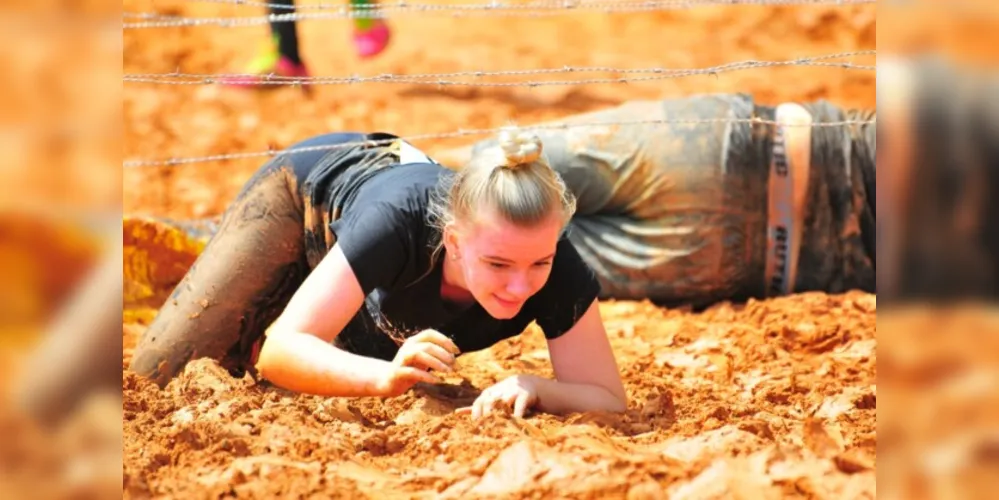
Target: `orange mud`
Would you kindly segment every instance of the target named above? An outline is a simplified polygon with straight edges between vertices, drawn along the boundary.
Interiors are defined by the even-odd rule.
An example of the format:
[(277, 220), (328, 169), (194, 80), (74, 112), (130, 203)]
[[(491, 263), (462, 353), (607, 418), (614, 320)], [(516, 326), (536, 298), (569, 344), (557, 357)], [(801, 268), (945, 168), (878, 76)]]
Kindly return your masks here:
[[(638, 303), (606, 303), (603, 310), (631, 400), (628, 414), (533, 415), (521, 422), (497, 415), (477, 424), (450, 412), (490, 384), (515, 373), (551, 374), (541, 334), (534, 329), (488, 350), (463, 356), (453, 386), (420, 389), (395, 399), (330, 399), (294, 395), (227, 376), (214, 362), (198, 361), (162, 392), (123, 370), (125, 430), (123, 482), (125, 498), (310, 497), (322, 498), (475, 497), (497, 494), (514, 498), (873, 498), (876, 490), (876, 296), (810, 294), (737, 307), (724, 304), (699, 315)], [(175, 86), (126, 83), (124, 88), (125, 160), (153, 160), (283, 148), (317, 133), (350, 130), (419, 134), (532, 123), (610, 107), (629, 100), (677, 97), (702, 92), (748, 92), (764, 104), (825, 98), (845, 107), (875, 107), (875, 72), (835, 68), (797, 67), (760, 69), (643, 83), (523, 88), (486, 88), (377, 84), (314, 87), (311, 96), (291, 87), (253, 93), (206, 85)], [(307, 21), (300, 24), (302, 53), (315, 75), (329, 76), (427, 73), (579, 66), (699, 68), (746, 60), (780, 60), (875, 48), (875, 5), (852, 7), (719, 7), (611, 16), (579, 13), (542, 19), (406, 16), (392, 19), (394, 42), (384, 56), (362, 63), (351, 53), (346, 21)], [(188, 218), (218, 215), (264, 159), (125, 169), (125, 213)], [(215, 73), (240, 71), (267, 32), (264, 26), (233, 29), (210, 27), (125, 31), (125, 73)], [(124, 2), (128, 11), (203, 16), (262, 13), (256, 8), (163, 0)], [(125, 368), (148, 316), (123, 324)], [(478, 138), (416, 143), (430, 154), (467, 143)], [(585, 78), (622, 76), (606, 73), (567, 76)], [(851, 61), (874, 65), (873, 56)]]
[[(722, 305), (697, 316), (635, 303), (610, 303), (602, 307), (632, 402), (626, 415), (594, 414), (559, 416), (540, 414), (518, 421), (499, 414), (476, 423), (451, 411), (472, 401), (479, 389), (518, 372), (551, 376), (541, 331), (530, 329), (522, 336), (460, 358), (454, 380), (392, 399), (332, 399), (291, 394), (231, 377), (213, 361), (196, 361), (163, 391), (129, 373), (125, 373), (125, 496), (165, 495), (176, 498), (217, 497), (233, 493), (241, 497), (310, 496), (349, 498), (440, 495), (446, 499), (493, 493), (519, 497), (626, 498), (729, 498), (738, 493), (744, 498), (873, 498), (875, 494), (876, 424), (876, 298), (865, 293), (834, 297), (813, 294), (736, 308)], [(131, 346), (142, 328), (126, 328)]]

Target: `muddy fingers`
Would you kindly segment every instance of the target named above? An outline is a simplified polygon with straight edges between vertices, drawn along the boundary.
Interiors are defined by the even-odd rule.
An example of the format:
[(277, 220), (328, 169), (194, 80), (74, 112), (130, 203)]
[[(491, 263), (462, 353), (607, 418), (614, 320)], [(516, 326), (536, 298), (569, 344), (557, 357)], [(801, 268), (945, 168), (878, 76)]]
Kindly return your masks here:
[(408, 339), (400, 348), (394, 359), (394, 363), (400, 366), (413, 366), (427, 370), (431, 369), (444, 372), (451, 372), (459, 350), (452, 340), (439, 332), (428, 329)]

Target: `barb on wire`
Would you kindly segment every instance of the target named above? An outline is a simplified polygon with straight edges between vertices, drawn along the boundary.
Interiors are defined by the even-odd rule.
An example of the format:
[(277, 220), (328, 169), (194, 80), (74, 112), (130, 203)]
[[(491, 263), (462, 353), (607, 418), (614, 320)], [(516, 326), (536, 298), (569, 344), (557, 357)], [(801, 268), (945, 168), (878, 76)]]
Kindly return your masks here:
[(124, 12), (122, 15), (124, 19), (160, 20), (168, 20), (187, 19), (176, 15), (148, 12), (140, 13)]
[[(443, 86), (508, 87), (530, 87), (612, 83), (626, 83), (661, 80), (703, 75), (716, 75), (721, 73), (760, 68), (794, 66), (830, 67), (834, 68), (873, 71), (877, 67), (873, 65), (858, 65), (847, 62), (825, 62), (830, 59), (875, 55), (877, 50), (863, 50), (781, 61), (759, 61), (751, 60), (736, 62), (705, 68), (683, 69), (671, 69), (659, 67), (640, 68), (586, 67), (565, 66), (561, 68), (522, 70), (484, 71), (400, 75), (394, 74), (383, 74), (372, 76), (346, 76), (290, 77), (271, 74), (261, 78), (257, 83), (263, 85), (347, 85), (367, 83), (421, 84)], [(193, 74), (174, 72), (154, 74), (127, 74), (123, 76), (123, 82), (177, 85), (199, 85), (214, 84), (222, 80), (251, 76), (247, 74)], [(482, 78), (555, 74), (579, 74), (592, 72), (616, 73), (626, 75), (649, 74), (653, 76), (624, 76), (612, 78), (579, 79), (571, 80), (529, 80), (513, 82), (458, 81), (448, 78), (473, 78), (480, 81)]]
[[(234, 160), (276, 156), (280, 154), (291, 154), (348, 148), (363, 145), (388, 145), (396, 139), (357, 141), (324, 146), (316, 146), (252, 152), (234, 153), (196, 157), (176, 158), (165, 160), (140, 160), (123, 162), (123, 168), (170, 166), (219, 161)], [(533, 125), (518, 127), (524, 130), (564, 130), (589, 127), (652, 126), (671, 124), (696, 125), (724, 123), (722, 124), (779, 125), (776, 121), (757, 118), (738, 119), (722, 118), (713, 119), (674, 119), (625, 121), (598, 123), (564, 123)], [(463, 137), (489, 135), (497, 133), (503, 129), (497, 128), (489, 129), (470, 129), (451, 132), (422, 134), (399, 137), (408, 142), (427, 140), (459, 138)], [(849, 120), (808, 124), (781, 124), (787, 127), (810, 127), (814, 128), (855, 126), (869, 124), (876, 124), (876, 118), (869, 120)]]
[[(706, 6), (751, 5), (755, 6), (800, 5), (851, 5), (874, 4), (877, 0), (648, 0), (631, 2), (610, 0), (582, 0), (540, 1), (513, 4), (498, 1), (476, 4), (418, 4), (405, 2), (371, 5), (364, 8), (340, 4), (325, 4), (329, 8), (319, 9), (314, 12), (300, 12), (238, 17), (179, 17), (172, 19), (123, 23), (123, 29), (135, 29), (208, 26), (233, 27), (243, 27), (303, 20), (373, 18), (387, 18), (402, 14), (424, 15), (435, 13), (461, 17), (468, 16), (503, 17), (543, 17), (561, 15), (570, 12), (634, 13), (684, 9)], [(127, 16), (141, 16), (149, 13), (126, 13)], [(242, 4), (241, 0), (232, 0), (224, 3)], [(298, 7), (298, 11), (307, 10)]]

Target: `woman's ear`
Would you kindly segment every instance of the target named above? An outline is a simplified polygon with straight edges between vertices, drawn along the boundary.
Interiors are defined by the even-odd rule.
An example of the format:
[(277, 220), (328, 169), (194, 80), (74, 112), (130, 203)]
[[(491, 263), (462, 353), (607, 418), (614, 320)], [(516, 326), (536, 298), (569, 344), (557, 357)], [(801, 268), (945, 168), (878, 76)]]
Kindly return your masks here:
[(454, 224), (450, 224), (445, 227), (443, 236), (445, 249), (448, 256), (453, 260), (460, 258), (460, 234)]

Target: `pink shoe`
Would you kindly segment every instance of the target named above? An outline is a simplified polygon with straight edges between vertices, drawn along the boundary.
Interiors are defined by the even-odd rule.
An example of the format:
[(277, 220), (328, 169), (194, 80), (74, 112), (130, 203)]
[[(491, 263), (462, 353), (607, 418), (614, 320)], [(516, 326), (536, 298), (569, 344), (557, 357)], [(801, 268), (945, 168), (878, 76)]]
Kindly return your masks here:
[(282, 56), (275, 59), (268, 53), (252, 63), (246, 75), (241, 75), (222, 79), (221, 83), (228, 86), (245, 87), (251, 86), (274, 87), (279, 87), (283, 84), (265, 83), (269, 80), (274, 81), (281, 81), (280, 77), (293, 78), (310, 76), (304, 64), (297, 64)]
[(355, 28), (353, 39), (358, 55), (363, 58), (370, 58), (380, 53), (385, 49), (389, 42), (391, 37), (390, 31), (386, 23), (382, 20), (376, 20), (373, 26), (365, 30)]

